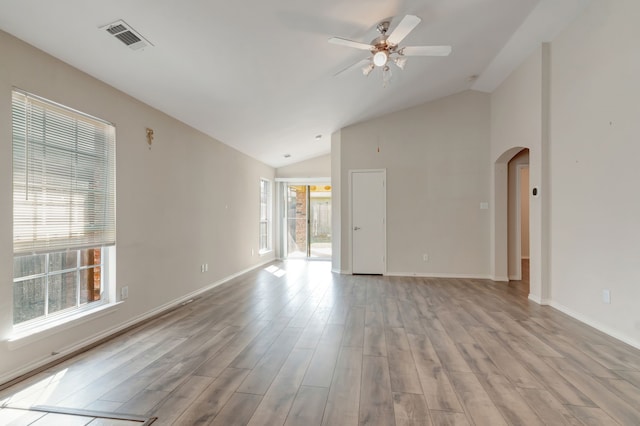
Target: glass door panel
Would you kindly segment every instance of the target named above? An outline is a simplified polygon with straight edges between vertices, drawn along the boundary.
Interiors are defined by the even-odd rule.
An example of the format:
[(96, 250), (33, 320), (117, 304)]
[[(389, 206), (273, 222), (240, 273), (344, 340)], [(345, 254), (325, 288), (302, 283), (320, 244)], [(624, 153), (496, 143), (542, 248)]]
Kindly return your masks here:
[(308, 250), (307, 225), (308, 220), (307, 211), (307, 199), (308, 187), (304, 185), (290, 185), (287, 187), (286, 202), (287, 213), (286, 216), (286, 237), (287, 257), (292, 258), (306, 258)]
[(309, 257), (323, 259), (331, 259), (331, 185), (313, 185), (309, 187), (309, 214), (310, 218), (309, 223)]

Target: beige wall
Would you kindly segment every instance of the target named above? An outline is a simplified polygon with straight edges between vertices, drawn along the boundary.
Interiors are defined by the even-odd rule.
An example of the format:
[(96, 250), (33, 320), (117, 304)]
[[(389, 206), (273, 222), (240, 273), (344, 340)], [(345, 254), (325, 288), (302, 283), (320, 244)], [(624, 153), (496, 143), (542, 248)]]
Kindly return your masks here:
[[(259, 177), (274, 178), (274, 170), (84, 74), (0, 31), (2, 62), (0, 69), (0, 282), (0, 338), (5, 341), (12, 332), (12, 255), (11, 91), (14, 86), (115, 123), (117, 133), (117, 287), (129, 286), (129, 299), (114, 312), (105, 316), (89, 318), (78, 325), (21, 347), (0, 344), (0, 382), (42, 362), (51, 361), (51, 352), (60, 352), (138, 318), (158, 308), (238, 272), (268, 260), (273, 256), (258, 257)], [(147, 149), (145, 127), (154, 128), (155, 137), (152, 149)], [(204, 263), (209, 263), (209, 271), (201, 274), (199, 266)]]
[[(551, 267), (552, 299), (555, 306), (593, 325), (640, 347), (640, 257), (640, 208), (638, 160), (640, 156), (640, 107), (638, 102), (640, 91), (640, 56), (638, 52), (640, 4), (637, 0), (602, 0), (592, 2), (583, 15), (561, 34), (552, 44), (551, 163), (552, 188)], [(602, 303), (602, 289), (611, 290), (611, 304)]]
[[(342, 246), (341, 269), (350, 271), (348, 174), (351, 169), (387, 169), (387, 274), (480, 277), (489, 277), (489, 210), (480, 210), (480, 203), (489, 201), (490, 164), (489, 160), (490, 138), (490, 96), (479, 92), (467, 91), (452, 96), (346, 128), (340, 132), (341, 202)], [(423, 254), (428, 254), (429, 262), (423, 262)]]
[(327, 178), (331, 176), (331, 154), (326, 155), (313, 158), (276, 169), (276, 177), (281, 178), (313, 178), (318, 177)]
[(491, 94), (491, 159), (495, 162), (502, 154), (515, 147), (539, 147), (541, 138), (542, 81), (542, 49), (538, 48)]

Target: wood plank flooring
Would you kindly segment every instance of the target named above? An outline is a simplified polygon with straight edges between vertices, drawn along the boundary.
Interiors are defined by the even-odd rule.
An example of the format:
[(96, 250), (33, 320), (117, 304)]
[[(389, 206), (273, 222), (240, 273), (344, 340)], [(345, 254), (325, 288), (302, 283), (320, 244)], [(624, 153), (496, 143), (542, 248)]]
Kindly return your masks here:
[[(527, 300), (528, 282), (496, 283), (486, 280), (332, 275), (327, 262), (279, 261), (244, 275), (213, 290), (182, 307), (0, 392), (0, 406), (19, 408), (40, 405), (158, 417), (154, 425), (469, 425), (640, 425), (640, 352), (548, 307), (541, 307)], [(4, 412), (7, 424), (44, 424), (44, 417), (5, 408), (0, 410), (0, 424)]]

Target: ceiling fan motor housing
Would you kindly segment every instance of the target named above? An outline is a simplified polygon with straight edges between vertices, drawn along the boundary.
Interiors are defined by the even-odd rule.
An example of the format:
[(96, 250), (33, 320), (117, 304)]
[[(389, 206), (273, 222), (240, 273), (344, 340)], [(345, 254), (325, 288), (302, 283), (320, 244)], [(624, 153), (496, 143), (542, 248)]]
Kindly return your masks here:
[[(380, 52), (385, 52), (388, 59), (391, 54), (396, 52), (397, 46), (392, 44), (387, 41), (388, 37), (387, 32), (390, 25), (390, 21), (383, 21), (378, 24), (376, 28), (381, 35), (371, 41), (371, 44), (374, 48), (370, 50), (374, 56)], [(376, 65), (381, 66), (377, 64), (377, 62)]]
[[(397, 46), (389, 43), (387, 41), (388, 36), (384, 33), (372, 41), (371, 44), (374, 47), (371, 50), (374, 60), (374, 64), (377, 66), (382, 66), (386, 64), (392, 53), (396, 53)], [(384, 62), (381, 62), (384, 55)]]

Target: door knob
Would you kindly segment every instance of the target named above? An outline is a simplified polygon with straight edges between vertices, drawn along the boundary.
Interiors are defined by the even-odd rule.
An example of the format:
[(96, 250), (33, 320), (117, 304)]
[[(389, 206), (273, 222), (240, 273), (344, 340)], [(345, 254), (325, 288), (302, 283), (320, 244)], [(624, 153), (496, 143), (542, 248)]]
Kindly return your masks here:
[(360, 227), (356, 226), (354, 228), (355, 231), (362, 229)]

